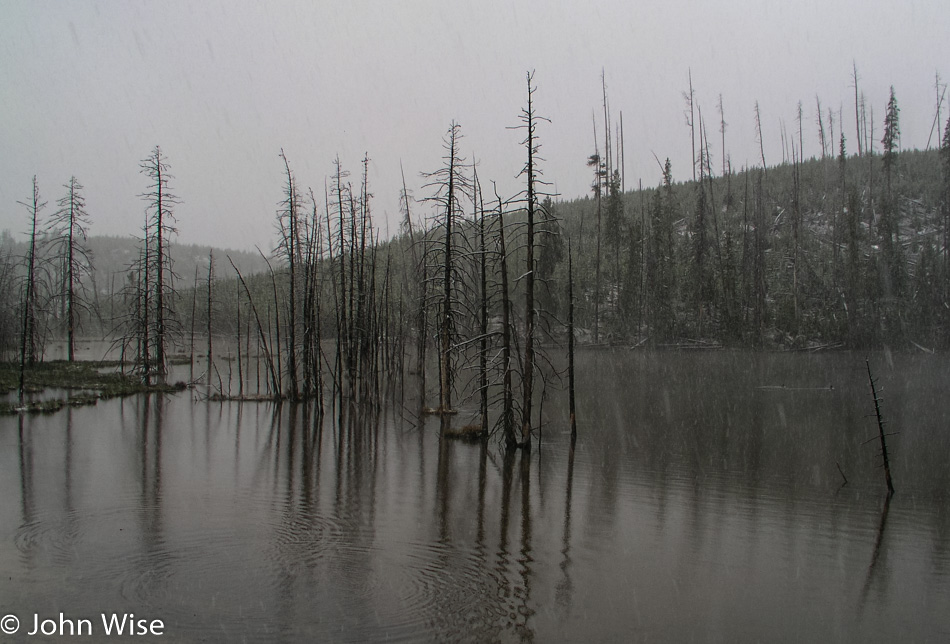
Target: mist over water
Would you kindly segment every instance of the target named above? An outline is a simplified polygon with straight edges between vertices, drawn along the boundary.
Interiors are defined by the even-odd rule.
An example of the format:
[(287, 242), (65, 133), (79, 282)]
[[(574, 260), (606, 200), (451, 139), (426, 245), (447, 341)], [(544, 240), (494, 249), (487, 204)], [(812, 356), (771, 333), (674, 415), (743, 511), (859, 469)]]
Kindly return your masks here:
[(304, 406), (196, 401), (195, 393), (134, 397), (0, 422), (0, 607), (32, 625), (32, 616), (86, 618), (119, 611), (164, 620), (166, 641), (522, 641), (735, 640), (802, 641), (943, 640), (950, 636), (950, 560), (948, 363), (942, 356), (879, 353), (870, 357), (884, 400), (897, 495), (887, 500), (876, 435), (863, 354), (789, 354), (589, 351), (579, 354), (579, 438), (571, 450), (565, 396), (549, 391), (543, 406), (545, 425), (531, 455), (506, 454), (500, 447), (440, 440), (437, 419), (419, 421), (400, 407), (385, 408), (376, 418), (318, 419)]

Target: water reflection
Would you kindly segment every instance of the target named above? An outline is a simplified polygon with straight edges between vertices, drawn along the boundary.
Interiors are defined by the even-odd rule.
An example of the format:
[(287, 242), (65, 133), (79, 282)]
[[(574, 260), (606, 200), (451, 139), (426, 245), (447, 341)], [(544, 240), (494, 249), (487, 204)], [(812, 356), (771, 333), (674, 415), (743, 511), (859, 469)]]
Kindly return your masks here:
[(132, 559), (126, 578), (122, 580), (122, 596), (137, 603), (148, 601), (151, 597), (161, 596), (167, 593), (167, 582), (171, 575), (177, 554), (166, 546), (164, 531), (163, 506), (163, 444), (166, 397), (160, 394), (140, 396), (138, 444), (139, 474), (138, 532), (141, 543), (139, 551)]
[[(403, 418), (401, 409), (362, 415), (346, 405), (322, 417), (314, 405), (196, 402), (187, 396), (149, 396), (0, 422), (0, 562), (8, 578), (0, 582), (0, 605), (25, 615), (37, 610), (89, 613), (121, 609), (165, 618), (171, 641), (305, 641), (430, 640), (447, 641), (862, 639), (885, 637), (937, 640), (950, 629), (950, 531), (943, 468), (913, 468), (936, 462), (931, 452), (950, 446), (946, 431), (950, 405), (932, 391), (947, 384), (944, 363), (917, 363), (898, 355), (880, 378), (890, 389), (890, 418), (903, 431), (894, 470), (901, 493), (885, 501), (873, 450), (866, 448), (864, 381), (850, 385), (847, 359), (734, 355), (647, 360), (598, 356), (579, 392), (579, 437), (571, 443), (566, 412), (555, 399), (546, 400), (543, 456), (445, 440), (435, 418)], [(852, 482), (841, 490), (836, 461)]]
[[(869, 592), (875, 580), (875, 574), (880, 562), (882, 559), (882, 545), (884, 537), (890, 505), (893, 495), (892, 493), (885, 496), (872, 555), (870, 565), (868, 566), (867, 573), (862, 591), (860, 605), (864, 607)], [(883, 595), (886, 591), (887, 575), (886, 562), (883, 564), (885, 570), (877, 574), (882, 585), (881, 592)]]
[(562, 558), (560, 565), (562, 576), (556, 585), (555, 596), (558, 607), (563, 616), (569, 615), (572, 604), (574, 588), (570, 573), (572, 562), (570, 554), (571, 538), (571, 514), (573, 490), (573, 476), (575, 456), (576, 440), (572, 437), (570, 444), (568, 455), (567, 473), (561, 550)]
[[(18, 426), (18, 448), (20, 483), (21, 530), (26, 527), (34, 524), (33, 458), (31, 434), (25, 433), (24, 426), (26, 421), (24, 415), (19, 415), (17, 420)], [(27, 566), (32, 568), (32, 558), (28, 549), (24, 554)]]

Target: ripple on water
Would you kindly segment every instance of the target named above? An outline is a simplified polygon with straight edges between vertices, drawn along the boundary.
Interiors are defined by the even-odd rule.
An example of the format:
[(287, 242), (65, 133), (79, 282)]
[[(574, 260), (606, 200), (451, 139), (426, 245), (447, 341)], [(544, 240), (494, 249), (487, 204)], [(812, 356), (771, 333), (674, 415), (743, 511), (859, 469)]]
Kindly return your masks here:
[(270, 542), (266, 555), (268, 560), (279, 567), (286, 566), (301, 566), (306, 568), (318, 566), (340, 549), (345, 541), (346, 532), (343, 523), (335, 518), (308, 511), (289, 510), (273, 518), (271, 528), (274, 537)]
[(59, 518), (36, 518), (19, 526), (14, 535), (14, 543), (22, 558), (29, 559), (40, 557), (47, 557), (56, 564), (66, 565), (76, 558), (76, 542), (82, 539), (82, 520), (75, 513)]
[[(272, 536), (261, 544), (269, 567), (268, 586), (276, 598), (291, 588), (307, 592), (293, 594), (297, 610), (308, 610), (302, 603), (310, 602), (309, 627), (328, 637), (340, 637), (331, 631), (345, 627), (348, 639), (375, 638), (382, 632), (393, 641), (417, 639), (423, 634), (437, 637), (440, 633), (457, 641), (493, 641), (526, 621), (523, 582), (513, 557), (453, 543), (379, 538), (379, 528), (351, 519), (325, 515), (318, 512), (286, 506), (270, 516), (271, 525), (263, 529)], [(361, 612), (365, 617), (354, 623), (349, 616)], [(366, 620), (366, 612), (374, 616)]]
[[(198, 625), (194, 616), (208, 596), (199, 589), (206, 581), (221, 579), (221, 569), (235, 564), (255, 546), (254, 537), (228, 523), (207, 517), (203, 521), (169, 525), (164, 523), (158, 506), (137, 505), (108, 508), (104, 510), (35, 515), (31, 521), (21, 524), (13, 535), (14, 544), (28, 568), (60, 569), (64, 574), (50, 576), (44, 583), (49, 585), (44, 594), (61, 592), (64, 586), (75, 587), (86, 596), (84, 603), (102, 610), (133, 610), (141, 615), (149, 611), (160, 615), (167, 624), (180, 623), (191, 629)], [(246, 594), (248, 590), (236, 590), (236, 594)]]
[(518, 596), (523, 595), (523, 582), (502, 552), (496, 561), (489, 561), (487, 553), (481, 548), (470, 549), (456, 544), (437, 542), (414, 542), (406, 544), (399, 555), (389, 557), (394, 588), (399, 597), (402, 610), (394, 618), (394, 625), (406, 633), (452, 634), (452, 638), (467, 641), (495, 641), (506, 631), (516, 628), (521, 621)]

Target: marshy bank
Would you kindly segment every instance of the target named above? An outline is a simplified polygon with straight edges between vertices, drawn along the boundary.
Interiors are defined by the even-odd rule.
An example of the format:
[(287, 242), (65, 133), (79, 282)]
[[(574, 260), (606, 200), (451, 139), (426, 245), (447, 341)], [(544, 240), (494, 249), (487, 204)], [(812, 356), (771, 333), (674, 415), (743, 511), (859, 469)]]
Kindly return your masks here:
[(187, 386), (184, 382), (157, 384), (145, 384), (141, 377), (121, 370), (120, 363), (115, 361), (62, 361), (36, 362), (24, 370), (24, 401), (21, 405), (15, 396), (19, 386), (20, 364), (0, 361), (0, 415), (35, 412), (48, 413), (57, 411), (67, 406), (78, 406), (94, 404), (101, 400), (143, 393), (181, 391)]

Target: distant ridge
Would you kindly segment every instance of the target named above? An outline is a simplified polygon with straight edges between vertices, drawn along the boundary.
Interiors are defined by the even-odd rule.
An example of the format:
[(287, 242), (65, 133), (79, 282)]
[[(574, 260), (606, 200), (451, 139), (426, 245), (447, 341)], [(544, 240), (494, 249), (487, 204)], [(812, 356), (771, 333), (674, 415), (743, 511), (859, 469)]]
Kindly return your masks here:
[[(196, 267), (201, 281), (206, 278), (208, 265), (209, 251), (213, 250), (218, 277), (232, 277), (233, 270), (227, 262), (226, 255), (230, 257), (239, 270), (246, 275), (267, 271), (267, 264), (258, 252), (217, 248), (207, 245), (172, 243), (171, 248), (173, 268), (179, 282), (178, 288), (187, 288), (193, 285)], [(95, 235), (88, 237), (88, 247), (93, 252), (94, 276), (95, 286), (100, 295), (108, 295), (114, 284), (115, 290), (119, 290), (132, 263), (140, 251), (139, 241), (130, 236)], [(26, 249), (26, 236), (15, 236), (4, 231), (0, 240), (0, 246), (16, 255), (24, 253)]]

